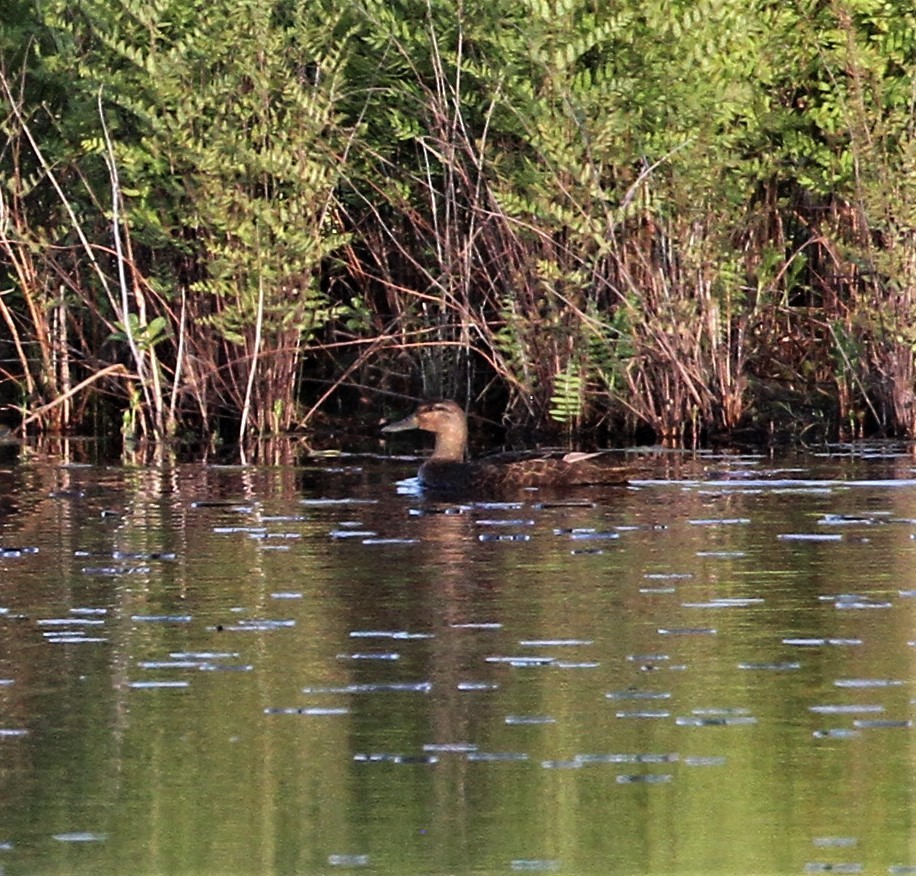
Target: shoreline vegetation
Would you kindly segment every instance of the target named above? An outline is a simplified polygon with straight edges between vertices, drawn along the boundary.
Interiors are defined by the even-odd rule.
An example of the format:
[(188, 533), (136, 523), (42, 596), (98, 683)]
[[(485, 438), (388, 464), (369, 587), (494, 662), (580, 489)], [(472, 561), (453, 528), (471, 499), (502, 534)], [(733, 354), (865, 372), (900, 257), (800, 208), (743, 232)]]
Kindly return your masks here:
[(393, 416), (419, 398), (447, 397), (511, 427), (557, 436), (587, 433), (687, 447), (722, 440), (819, 440), (916, 434), (916, 8), (889, 0), (640, 0), (470, 0), (311, 0), (8, 0), (0, 38), (0, 420), (27, 433), (117, 434), (130, 439), (248, 440), (309, 429), (320, 415)]

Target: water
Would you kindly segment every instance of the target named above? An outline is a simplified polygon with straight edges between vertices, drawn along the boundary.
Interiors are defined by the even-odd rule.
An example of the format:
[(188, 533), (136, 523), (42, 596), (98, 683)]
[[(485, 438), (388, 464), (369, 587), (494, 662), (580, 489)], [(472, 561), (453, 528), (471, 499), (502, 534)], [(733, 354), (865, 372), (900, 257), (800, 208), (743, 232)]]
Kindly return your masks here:
[(775, 464), (756, 458), (704, 458), (688, 480), (646, 479), (631, 487), (472, 505), (440, 504), (395, 492), (411, 464), (349, 459), (295, 468), (68, 466), (24, 457), (0, 469), (0, 863), (4, 873), (182, 874), (469, 873), (705, 873), (910, 872), (916, 865), (913, 660), (916, 655), (916, 478), (906, 456), (856, 458), (848, 455)]

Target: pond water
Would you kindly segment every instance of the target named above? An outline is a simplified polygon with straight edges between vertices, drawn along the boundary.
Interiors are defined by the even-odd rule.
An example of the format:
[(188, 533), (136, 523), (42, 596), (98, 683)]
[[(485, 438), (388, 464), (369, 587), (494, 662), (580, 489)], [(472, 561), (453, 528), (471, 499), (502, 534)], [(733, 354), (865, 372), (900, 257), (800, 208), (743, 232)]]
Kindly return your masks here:
[(904, 454), (844, 454), (775, 462), (759, 457), (706, 457), (693, 464), (691, 478), (648, 477), (627, 487), (489, 503), (436, 503), (396, 491), (415, 463), (354, 457), (274, 467), (72, 465), (20, 453), (0, 466), (0, 863), (3, 873), (182, 874), (719, 873), (916, 872), (914, 662), (916, 651), (916, 467)]

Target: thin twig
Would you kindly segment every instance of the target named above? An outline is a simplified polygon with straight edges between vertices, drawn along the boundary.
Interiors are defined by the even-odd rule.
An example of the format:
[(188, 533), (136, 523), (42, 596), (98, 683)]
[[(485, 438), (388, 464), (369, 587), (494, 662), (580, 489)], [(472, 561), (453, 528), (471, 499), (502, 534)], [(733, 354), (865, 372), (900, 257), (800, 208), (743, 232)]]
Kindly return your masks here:
[(114, 363), (91, 375), (54, 399), (50, 402), (31, 412), (22, 422), (22, 428), (38, 419), (51, 410), (62, 404), (74, 395), (103, 377), (116, 374), (132, 379), (137, 379), (137, 375), (133, 374), (121, 363)]

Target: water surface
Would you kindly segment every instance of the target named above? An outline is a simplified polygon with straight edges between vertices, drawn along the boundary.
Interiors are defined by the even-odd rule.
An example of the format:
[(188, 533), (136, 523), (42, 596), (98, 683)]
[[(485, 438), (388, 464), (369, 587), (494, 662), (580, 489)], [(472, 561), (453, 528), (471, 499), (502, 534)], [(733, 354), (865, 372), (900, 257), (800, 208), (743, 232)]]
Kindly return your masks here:
[(435, 503), (395, 490), (413, 464), (352, 457), (294, 467), (76, 466), (25, 457), (9, 459), (0, 471), (0, 860), (5, 873), (310, 874), (360, 871), (392, 873), (701, 873), (914, 872), (914, 607), (916, 603), (916, 474), (908, 457), (843, 455), (774, 462), (754, 457), (705, 457), (690, 466), (691, 479), (646, 478), (630, 487), (485, 503)]

